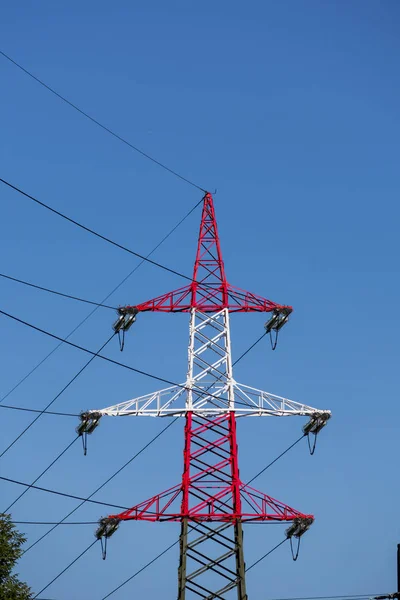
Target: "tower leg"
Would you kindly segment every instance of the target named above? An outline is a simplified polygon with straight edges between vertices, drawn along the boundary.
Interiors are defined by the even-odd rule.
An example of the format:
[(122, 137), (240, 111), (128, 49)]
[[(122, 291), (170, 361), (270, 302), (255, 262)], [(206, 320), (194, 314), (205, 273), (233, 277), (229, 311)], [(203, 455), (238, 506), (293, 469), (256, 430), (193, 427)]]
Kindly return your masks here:
[[(245, 581), (245, 570), (243, 557), (242, 532), (241, 523), (220, 523), (195, 523), (182, 524), (180, 565), (179, 574), (179, 587), (178, 600), (201, 598), (208, 600), (216, 599), (223, 600), (228, 599), (247, 600)], [(192, 569), (184, 575), (187, 564), (191, 565)], [(188, 533), (183, 533), (186, 527)]]
[(180, 551), (180, 561), (178, 571), (178, 600), (185, 600), (186, 571), (187, 545), (188, 523), (188, 518), (183, 518), (181, 525), (181, 531), (179, 543)]
[[(241, 521), (236, 515), (241, 515), (240, 484), (237, 457), (236, 424), (233, 411), (211, 419), (188, 411), (185, 430), (184, 470), (182, 478), (182, 516), (180, 542), (180, 558), (178, 574), (178, 600), (191, 600), (196, 598), (226, 600), (247, 600), (245, 580), (245, 566), (243, 552), (243, 534)], [(197, 520), (195, 514), (191, 514), (191, 507), (201, 502), (208, 514), (211, 520)], [(216, 514), (220, 515), (217, 520), (212, 519)]]
[(235, 525), (235, 534), (236, 556), (236, 567), (238, 584), (237, 587), (238, 600), (247, 600), (245, 577), (245, 567), (243, 545), (243, 530), (241, 520), (238, 520)]

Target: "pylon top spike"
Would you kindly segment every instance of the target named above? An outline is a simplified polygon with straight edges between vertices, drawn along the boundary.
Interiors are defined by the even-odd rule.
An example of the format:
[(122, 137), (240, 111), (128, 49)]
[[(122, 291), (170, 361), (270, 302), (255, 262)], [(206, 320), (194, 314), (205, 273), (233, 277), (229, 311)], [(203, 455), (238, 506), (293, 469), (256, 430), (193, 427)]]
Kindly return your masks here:
[[(192, 282), (185, 286), (134, 306), (123, 307), (125, 311), (143, 312), (147, 311), (160, 312), (191, 312), (194, 308), (204, 313), (215, 313), (226, 308), (231, 312), (270, 312), (275, 311), (274, 323), (280, 323), (281, 327), (288, 319), (289, 315), (292, 311), (292, 307), (281, 305), (267, 299), (234, 286), (227, 282), (221, 248), (212, 194), (207, 191), (203, 198), (203, 205)], [(278, 317), (283, 309), (285, 318)], [(122, 321), (120, 318), (115, 325), (119, 325)]]
[(207, 192), (204, 196), (197, 250), (193, 273), (193, 278), (194, 282), (214, 286), (226, 285), (226, 279), (215, 213), (213, 198), (211, 193)]

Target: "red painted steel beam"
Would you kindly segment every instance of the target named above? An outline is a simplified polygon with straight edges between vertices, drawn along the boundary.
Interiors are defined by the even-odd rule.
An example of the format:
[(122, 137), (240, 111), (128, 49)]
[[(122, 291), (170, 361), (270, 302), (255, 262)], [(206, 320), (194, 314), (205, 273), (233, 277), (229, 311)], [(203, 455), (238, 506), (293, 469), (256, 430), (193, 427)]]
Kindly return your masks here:
[(217, 312), (226, 308), (231, 312), (269, 312), (285, 308), (292, 311), (292, 307), (278, 304), (267, 299), (229, 284), (226, 278), (225, 271), (212, 196), (208, 192), (204, 198), (200, 229), (198, 239), (196, 257), (193, 272), (193, 282), (185, 286), (139, 304), (135, 306), (126, 306), (127, 310), (134, 308), (141, 312), (189, 312), (194, 308), (205, 313)]

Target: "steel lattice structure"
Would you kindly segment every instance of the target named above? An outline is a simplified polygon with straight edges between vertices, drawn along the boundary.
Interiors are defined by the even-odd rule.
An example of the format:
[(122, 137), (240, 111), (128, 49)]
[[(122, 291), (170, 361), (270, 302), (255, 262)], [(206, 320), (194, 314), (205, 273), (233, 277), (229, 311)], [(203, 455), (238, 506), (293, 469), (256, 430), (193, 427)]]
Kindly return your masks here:
[(190, 316), (187, 378), (184, 383), (106, 408), (83, 413), (79, 433), (92, 433), (101, 416), (178, 416), (185, 419), (184, 467), (181, 482), (124, 512), (101, 519), (97, 535), (108, 538), (122, 521), (177, 521), (181, 523), (179, 568), (178, 573), (178, 600), (189, 600), (193, 598), (247, 600), (242, 524), (248, 522), (289, 522), (288, 536), (300, 537), (313, 521), (313, 516), (298, 511), (243, 483), (239, 475), (236, 418), (246, 416), (281, 416), (300, 415), (310, 417), (304, 432), (317, 433), (330, 417), (330, 411), (324, 411), (237, 383), (233, 377), (229, 320), (229, 312), (261, 312), (272, 313), (269, 327), (278, 330), (287, 320), (292, 309), (230, 285), (226, 279), (212, 196), (207, 192), (204, 197), (202, 215), (192, 282), (187, 286), (135, 306), (124, 307), (115, 326), (117, 330), (128, 329), (139, 312), (188, 312)]

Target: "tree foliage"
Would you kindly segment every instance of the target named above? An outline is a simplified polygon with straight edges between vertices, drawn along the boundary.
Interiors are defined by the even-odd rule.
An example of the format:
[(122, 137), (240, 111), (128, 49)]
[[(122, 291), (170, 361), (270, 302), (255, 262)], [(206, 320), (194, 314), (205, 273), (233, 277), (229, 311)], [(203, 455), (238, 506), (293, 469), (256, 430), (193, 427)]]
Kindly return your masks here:
[(15, 566), (22, 553), (22, 546), (26, 540), (25, 536), (18, 531), (12, 522), (10, 515), (4, 514), (0, 514), (0, 600), (30, 600), (32, 597), (32, 593), (29, 587), (18, 579), (18, 575), (12, 573)]

